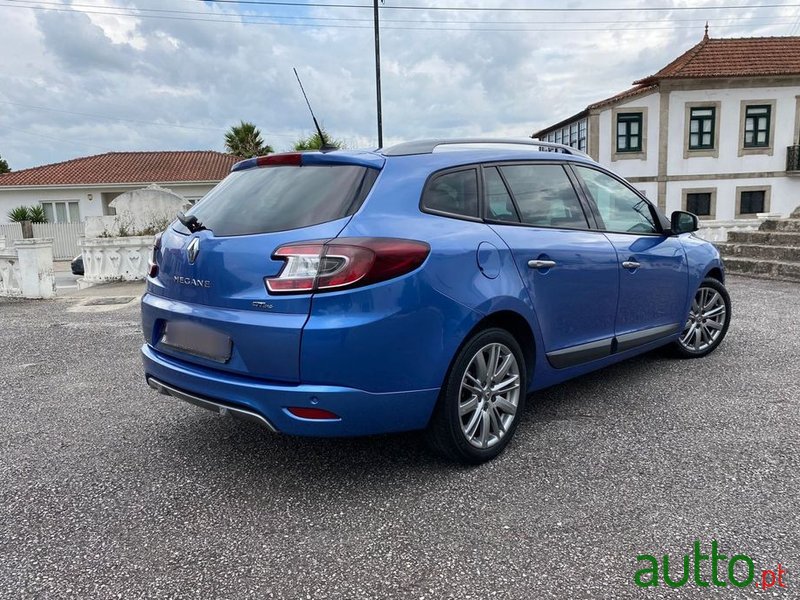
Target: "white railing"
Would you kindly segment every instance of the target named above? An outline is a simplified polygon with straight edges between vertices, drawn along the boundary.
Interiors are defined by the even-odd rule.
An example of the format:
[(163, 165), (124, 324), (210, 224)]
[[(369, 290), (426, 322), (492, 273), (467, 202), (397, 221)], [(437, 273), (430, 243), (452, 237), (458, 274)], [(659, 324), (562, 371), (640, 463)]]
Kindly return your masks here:
[(32, 223), (34, 238), (48, 238), (53, 239), (53, 251), (54, 259), (59, 260), (71, 259), (80, 254), (80, 249), (78, 246), (78, 239), (84, 235), (84, 222), (79, 222), (75, 223)]
[(84, 266), (84, 278), (79, 284), (90, 284), (118, 281), (129, 281), (146, 279), (148, 258), (153, 244), (153, 236), (146, 236), (101, 238), (81, 238), (78, 243), (82, 251)]
[[(53, 252), (55, 260), (62, 260), (71, 259), (81, 253), (77, 243), (79, 238), (84, 235), (84, 223), (32, 223), (34, 238), (53, 239)], [(22, 227), (20, 223), (0, 224), (0, 236), (5, 236), (7, 247), (11, 247), (14, 241), (23, 239)]]
[(17, 240), (12, 247), (0, 250), (0, 296), (15, 296), (29, 298), (52, 298), (55, 294), (55, 280), (53, 266), (52, 239), (33, 239)]
[(17, 252), (0, 248), (0, 296), (21, 296), (22, 293)]
[(727, 241), (728, 233), (733, 232), (751, 232), (758, 231), (759, 226), (767, 219), (759, 218), (756, 219), (742, 219), (727, 221), (700, 221), (698, 230), (695, 235), (707, 241), (717, 243), (722, 243)]

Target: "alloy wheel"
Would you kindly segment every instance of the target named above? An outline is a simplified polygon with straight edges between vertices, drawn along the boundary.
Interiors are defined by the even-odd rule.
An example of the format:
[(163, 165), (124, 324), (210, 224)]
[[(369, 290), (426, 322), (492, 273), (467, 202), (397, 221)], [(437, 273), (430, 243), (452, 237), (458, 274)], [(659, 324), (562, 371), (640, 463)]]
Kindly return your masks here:
[(684, 329), (679, 339), (680, 345), (690, 352), (697, 353), (702, 352), (715, 345), (724, 330), (727, 316), (726, 304), (721, 294), (716, 290), (710, 287), (700, 287), (696, 293), (691, 306), (689, 316)]
[(505, 436), (514, 420), (519, 406), (520, 384), (519, 365), (512, 351), (503, 343), (491, 343), (478, 350), (469, 363), (461, 381), (458, 407), (462, 433), (472, 446), (483, 449), (494, 446)]

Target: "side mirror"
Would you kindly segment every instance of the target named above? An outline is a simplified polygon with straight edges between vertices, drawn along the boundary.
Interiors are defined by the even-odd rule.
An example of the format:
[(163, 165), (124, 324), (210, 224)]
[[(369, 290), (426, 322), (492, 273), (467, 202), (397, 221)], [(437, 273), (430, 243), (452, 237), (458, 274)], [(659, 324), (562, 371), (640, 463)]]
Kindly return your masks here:
[(698, 230), (699, 226), (698, 217), (692, 213), (683, 211), (674, 211), (671, 215), (671, 231), (672, 235), (677, 235), (685, 233), (690, 233)]

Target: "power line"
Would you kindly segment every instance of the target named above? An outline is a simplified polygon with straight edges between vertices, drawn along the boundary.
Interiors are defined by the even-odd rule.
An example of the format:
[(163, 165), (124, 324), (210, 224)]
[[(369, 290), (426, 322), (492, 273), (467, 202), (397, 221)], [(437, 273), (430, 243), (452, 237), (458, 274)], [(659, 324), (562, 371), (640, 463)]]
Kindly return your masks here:
[[(553, 8), (535, 7), (480, 7), (458, 6), (422, 6), (400, 5), (386, 5), (383, 9), (400, 10), (448, 11), (483, 12), (577, 12), (652, 12), (675, 11), (714, 10), (729, 10), (763, 8), (798, 8), (800, 4), (761, 4), (756, 6), (750, 5), (689, 6), (651, 7), (594, 7), (586, 8), (564, 7)], [(313, 2), (305, 3), (275, 0), (195, 0), (193, 1), (228, 4), (269, 5), (304, 7), (351, 8), (366, 9), (372, 6), (361, 4), (329, 4)]]
[[(105, 5), (55, 2), (44, 0), (4, 0), (5, 2), (22, 3), (26, 4), (20, 8), (34, 8), (39, 5), (53, 6), (67, 8), (85, 8), (106, 10), (135, 11), (120, 13), (120, 16), (138, 15), (142, 13), (156, 13), (186, 15), (194, 15), (236, 17), (271, 20), (286, 20), (372, 23), (374, 18), (310, 16), (239, 13), (232, 12), (212, 13), (202, 11), (146, 8), (140, 7), (109, 7)], [(618, 24), (619, 20), (567, 21), (527, 21), (516, 19), (503, 21), (481, 21), (480, 24), (507, 24), (511, 25), (528, 24), (548, 25), (553, 24)], [(440, 19), (427, 19), (421, 22), (417, 19), (402, 19), (382, 18), (381, 23), (449, 24), (477, 24), (476, 20)], [(626, 20), (627, 24), (640, 23), (705, 22), (708, 17), (703, 18), (644, 20)], [(745, 17), (720, 17), (720, 21), (733, 21), (774, 20), (776, 16), (763, 17), (747, 16)]]
[[(295, 27), (316, 29), (321, 28), (348, 29), (373, 29), (369, 25), (335, 25), (304, 23), (276, 23), (261, 21), (249, 21), (237, 19), (201, 18), (164, 15), (155, 15), (132, 12), (111, 12), (107, 10), (84, 10), (68, 8), (52, 8), (36, 5), (6, 4), (0, 3), (0, 7), (46, 11), (102, 15), (133, 18), (144, 18), (168, 20), (257, 25), (268, 27)], [(382, 29), (414, 31), (425, 31), (506, 32), (595, 32), (667, 30), (696, 29), (692, 26), (648, 27), (630, 27), (626, 26), (615, 28), (604, 27), (594, 28), (590, 27), (568, 28), (538, 28), (456, 27), (422, 27), (386, 26)], [(720, 24), (715, 27), (737, 27), (737, 24)], [(776, 25), (788, 24), (780, 21), (772, 21)], [(7, 2), (18, 2), (21, 0), (3, 0)], [(132, 10), (120, 7), (118, 11)], [(795, 6), (799, 5), (780, 5), (784, 7)], [(747, 16), (740, 20), (748, 20)], [(424, 25), (424, 21), (419, 24)]]
[(0, 104), (4, 104), (16, 106), (24, 108), (83, 116), (132, 123), (170, 127), (191, 130), (220, 132), (225, 131), (221, 129), (181, 125), (159, 122), (155, 122), (102, 115), (98, 114), (79, 112), (40, 106), (31, 105), (9, 101), (0, 100)]
[[(224, 133), (225, 129), (181, 125), (132, 119), (89, 113), (79, 112), (20, 103), (10, 101), (0, 100), (0, 104), (6, 104), (31, 109), (75, 115), (124, 122), (157, 126), (160, 127), (171, 127), (192, 130), (213, 132), (219, 134)], [(268, 137), (280, 137), (296, 139), (298, 134), (283, 134), (267, 132), (262, 132)]]
[(5, 129), (22, 133), (30, 136), (47, 139), (69, 144), (77, 145), (98, 150), (102, 150), (106, 152), (112, 151), (108, 147), (104, 147), (74, 140), (68, 140), (38, 133), (34, 133), (25, 129), (17, 128), (2, 124), (0, 124), (0, 129)]

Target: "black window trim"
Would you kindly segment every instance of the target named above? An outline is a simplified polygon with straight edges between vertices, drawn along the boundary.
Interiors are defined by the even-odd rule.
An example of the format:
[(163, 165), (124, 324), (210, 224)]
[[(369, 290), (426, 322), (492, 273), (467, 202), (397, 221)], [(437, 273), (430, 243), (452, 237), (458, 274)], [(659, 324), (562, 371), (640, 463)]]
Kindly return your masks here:
[[(706, 106), (691, 106), (689, 109), (689, 138), (687, 141), (687, 147), (689, 151), (700, 151), (715, 150), (716, 146), (717, 108), (715, 105), (710, 105)], [(702, 129), (702, 121), (710, 120), (711, 124), (710, 137), (711, 141), (710, 145), (706, 145), (702, 144), (702, 138), (705, 133)], [(698, 126), (698, 145), (692, 145), (691, 140), (692, 133), (691, 128), (691, 122), (696, 119), (701, 123)], [(694, 117), (693, 114), (695, 110), (711, 110), (711, 117), (705, 116)]]
[[(772, 121), (772, 104), (752, 104), (745, 106), (744, 124), (742, 146), (745, 149), (771, 148), (771, 141), (770, 136)], [(747, 143), (746, 138), (748, 132), (746, 123), (749, 109), (766, 109), (766, 114), (750, 117), (754, 119), (753, 140), (750, 144)], [(757, 135), (760, 130), (756, 127), (756, 120), (766, 116), (765, 144), (757, 143)]]
[[(488, 215), (488, 207), (482, 206), (483, 221), (489, 224), (496, 225), (519, 226), (530, 228), (558, 230), (581, 231), (598, 231), (592, 224), (592, 219), (588, 218), (591, 213), (588, 209), (574, 180), (570, 175), (570, 170), (566, 167), (573, 161), (557, 160), (511, 160), (507, 161), (495, 161), (480, 163), (481, 171), (481, 191), (485, 185), (485, 180), (482, 169), (496, 167), (511, 198), (520, 220), (519, 222), (513, 222), (494, 219)], [(525, 223), (521, 221), (522, 215), (517, 201), (500, 167), (505, 166), (518, 166), (520, 165), (526, 166), (547, 165), (557, 165), (563, 168), (573, 188), (587, 224), (585, 227), (558, 227)]]
[[(763, 213), (766, 206), (767, 192), (766, 188), (762, 189), (756, 189), (742, 190), (739, 192), (738, 205), (738, 215), (755, 215), (762, 211)], [(755, 193), (761, 193), (761, 211), (752, 211), (744, 212), (742, 206), (745, 194), (751, 195)]]
[[(483, 216), (483, 183), (480, 163), (474, 163), (470, 164), (454, 166), (439, 170), (432, 173), (428, 176), (424, 184), (418, 205), (421, 212), (433, 215), (479, 223), (484, 222)], [(475, 171), (478, 200), (477, 213), (478, 217), (472, 217), (467, 215), (429, 208), (424, 203), (426, 194), (432, 182), (442, 176), (450, 174), (470, 170)]]
[[(711, 216), (711, 208), (712, 192), (686, 192), (686, 211), (699, 216)], [(695, 197), (702, 196), (707, 197), (708, 205), (708, 213), (701, 213), (696, 211), (690, 210), (690, 205), (689, 205), (691, 197)]]
[[(617, 153), (639, 153), (643, 152), (643, 141), (642, 137), (643, 119), (643, 112), (621, 112), (616, 115), (617, 120), (615, 134), (615, 145)], [(634, 135), (630, 133), (630, 123), (637, 122), (639, 126), (639, 132), (635, 134), (639, 141), (638, 146), (633, 148), (630, 145), (630, 139)], [(620, 136), (619, 132), (619, 122), (626, 123), (626, 133)], [(625, 137), (627, 145), (625, 149), (620, 149), (619, 142), (620, 137)]]
[(572, 169), (574, 176), (579, 183), (581, 191), (590, 207), (597, 224), (599, 230), (608, 233), (642, 236), (661, 237), (665, 236), (669, 228), (669, 224), (661, 213), (650, 200), (622, 178), (613, 173), (602, 168), (598, 165), (586, 163), (569, 163), (570, 167), (575, 166), (585, 167), (607, 175), (618, 181), (631, 191), (638, 197), (646, 203), (650, 210), (651, 215), (660, 231), (651, 233), (643, 232), (617, 231), (607, 229), (600, 213), (599, 208), (594, 200), (589, 189), (578, 172), (574, 169)]

